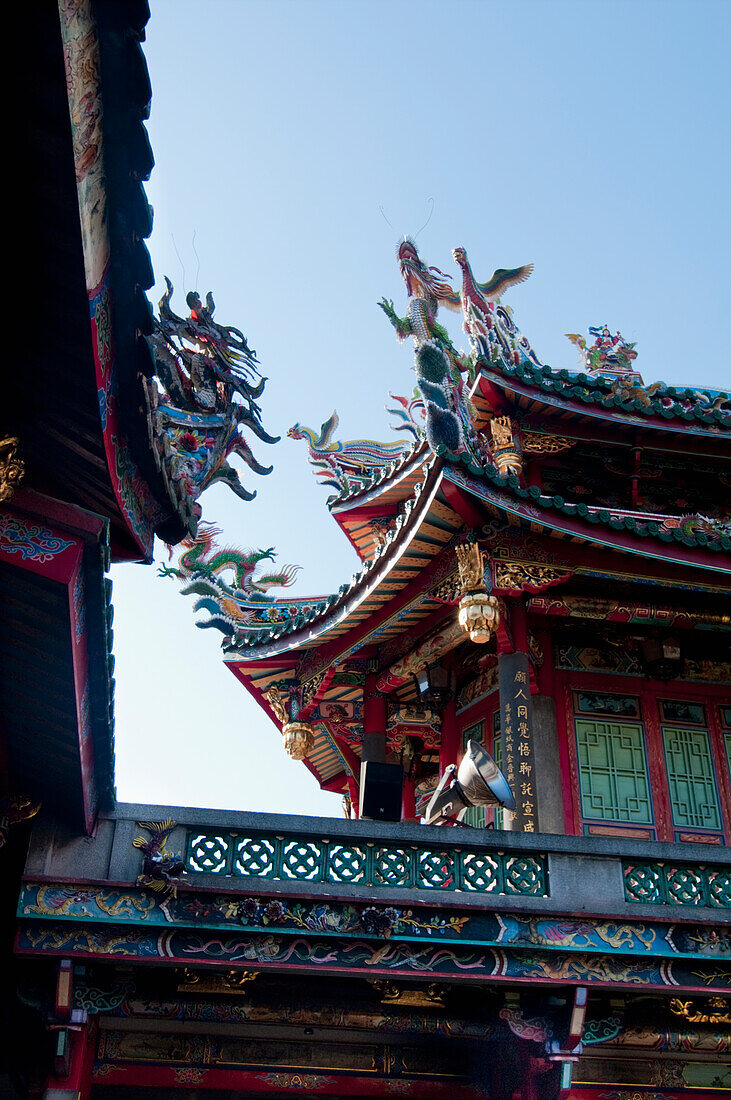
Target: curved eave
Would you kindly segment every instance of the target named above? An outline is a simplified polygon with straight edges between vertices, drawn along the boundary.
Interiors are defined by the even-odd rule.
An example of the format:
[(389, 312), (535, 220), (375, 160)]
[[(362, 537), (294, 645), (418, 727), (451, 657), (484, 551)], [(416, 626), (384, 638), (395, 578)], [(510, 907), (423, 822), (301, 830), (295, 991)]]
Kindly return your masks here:
[(398, 500), (404, 499), (408, 496), (426, 461), (431, 455), (425, 440), (422, 440), (399, 461), (383, 467), (374, 474), (369, 485), (360, 490), (338, 498), (329, 505), (331, 512), (338, 517), (354, 508), (376, 502), (381, 503), (386, 495)]
[[(645, 529), (654, 517), (639, 521), (630, 516), (614, 516), (606, 510), (579, 504), (557, 504), (558, 499), (520, 488), (516, 478), (509, 479), (488, 470), (481, 476), (470, 475), (454, 459), (436, 458), (412, 510), (392, 540), (322, 614), (317, 614), (300, 627), (270, 634), (267, 640), (244, 639), (227, 647), (225, 660), (233, 664), (259, 660), (334, 642), (331, 658), (341, 660), (381, 633), (381, 621), (387, 615), (377, 613), (380, 604), (389, 605), (393, 597), (414, 581), (461, 525), (457, 512), (451, 531), (444, 530), (441, 545), (433, 543), (422, 557), (418, 552), (411, 563), (411, 573), (397, 569), (413, 548), (426, 545), (420, 538), (432, 508), (441, 507), (435, 499), (443, 482), (476, 498), (488, 508), (556, 536), (711, 573), (731, 574), (731, 556), (727, 551), (727, 539), (717, 547), (697, 543), (681, 533), (670, 535), (666, 541)], [(356, 630), (368, 621), (370, 629)]]
[[(590, 424), (599, 421), (612, 424), (614, 431), (619, 423), (630, 429), (699, 436), (711, 439), (726, 438), (731, 425), (731, 416), (705, 423), (692, 419), (687, 420), (677, 413), (667, 418), (655, 413), (643, 414), (615, 406), (607, 407), (599, 403), (602, 391), (596, 391), (596, 399), (590, 398), (585, 401), (564, 393), (548, 393), (538, 386), (481, 361), (478, 380), (483, 379), (513, 398), (518, 409), (527, 415), (543, 413), (565, 422), (576, 421), (580, 424)], [(555, 384), (562, 381), (553, 375), (550, 380)], [(578, 377), (575, 384), (582, 384)], [(485, 394), (483, 399), (490, 400)]]
[(363, 561), (370, 561), (378, 550), (378, 542), (373, 531), (373, 520), (378, 517), (386, 518), (396, 516), (399, 505), (413, 496), (416, 484), (424, 478), (424, 467), (431, 454), (425, 442), (421, 442), (410, 454), (408, 463), (394, 464), (390, 467), (384, 467), (374, 479), (372, 485), (359, 493), (329, 504), (330, 509), (335, 519)]
[[(391, 542), (369, 563), (323, 615), (301, 628), (260, 644), (255, 643), (239, 648), (229, 644), (224, 659), (229, 663), (247, 662), (280, 655), (296, 650), (321, 645), (327, 636), (348, 632), (360, 622), (371, 616), (375, 608), (367, 605), (374, 600), (385, 604), (419, 575), (419, 571), (442, 549), (454, 532), (445, 529), (442, 543), (433, 542), (432, 553), (417, 554), (411, 571), (403, 570), (403, 576), (394, 574), (411, 548), (418, 543), (422, 526), (426, 523), (441, 483), (443, 460), (435, 459), (412, 510)], [(338, 657), (341, 661), (347, 655), (348, 643), (343, 639), (343, 651)]]
[[(444, 471), (444, 478), (488, 505), (533, 525), (538, 524), (549, 532), (624, 552), (714, 572), (731, 573), (731, 555), (721, 549), (708, 551), (705, 547), (687, 546), (676, 540), (665, 542), (651, 535), (642, 535), (620, 530), (614, 530), (598, 515), (605, 509), (587, 508), (588, 517), (562, 515), (549, 497), (541, 496), (536, 501), (516, 499), (516, 489), (508, 486), (504, 488), (467, 474), (456, 464), (449, 464)], [(504, 483), (509, 479), (495, 478)]]

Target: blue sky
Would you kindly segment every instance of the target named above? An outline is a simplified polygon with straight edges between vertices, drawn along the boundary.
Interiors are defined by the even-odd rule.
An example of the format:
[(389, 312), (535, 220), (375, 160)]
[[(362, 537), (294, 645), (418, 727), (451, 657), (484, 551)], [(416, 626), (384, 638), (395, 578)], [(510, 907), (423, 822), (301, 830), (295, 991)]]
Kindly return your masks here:
[[(145, 50), (154, 91), (148, 128), (157, 163), (147, 190), (156, 215), (150, 248), (158, 283), (150, 296), (157, 301), (165, 273), (176, 283), (173, 305), (183, 312), (185, 290), (214, 291), (218, 320), (244, 329), (270, 380), (262, 400), (264, 424), (284, 440), (273, 448), (252, 440), (256, 455), (276, 468), (269, 478), (243, 477), (258, 499), (247, 505), (219, 486), (203, 497), (204, 515), (222, 526), (232, 546), (278, 546), (279, 560), (304, 566), (294, 593), (328, 593), (350, 578), (358, 561), (324, 506), (325, 496), (308, 467), (304, 443), (285, 438), (296, 420), (316, 428), (337, 408), (341, 438), (391, 438), (384, 406), (389, 392), (410, 393), (412, 351), (399, 343), (376, 303), (385, 294), (403, 314), (406, 297), (394, 258), (397, 239), (429, 222), (417, 239), (424, 259), (457, 276), (451, 248), (465, 246), (478, 279), (486, 280), (495, 268), (534, 262), (534, 275), (506, 296), (518, 324), (543, 360), (556, 367), (577, 365), (576, 351), (564, 336), (604, 322), (636, 343), (644, 379), (729, 388), (731, 378), (725, 351), (729, 293), (729, 80), (727, 59), (731, 6), (723, 0), (472, 2), (249, 0), (153, 0)], [(275, 730), (221, 663), (218, 632), (196, 630), (190, 602), (150, 567), (125, 566), (114, 569), (118, 791), (120, 799), (338, 815), (338, 797), (321, 793), (303, 766), (287, 761)], [(466, 345), (457, 317), (446, 317), (456, 345)]]

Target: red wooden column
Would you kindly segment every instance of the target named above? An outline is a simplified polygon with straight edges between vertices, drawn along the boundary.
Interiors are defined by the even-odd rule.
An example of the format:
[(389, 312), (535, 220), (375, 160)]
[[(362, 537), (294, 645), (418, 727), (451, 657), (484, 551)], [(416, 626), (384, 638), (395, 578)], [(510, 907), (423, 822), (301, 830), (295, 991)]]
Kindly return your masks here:
[(415, 797), (415, 781), (413, 777), (409, 776), (404, 777), (402, 796), (402, 820), (410, 820), (416, 818)]
[(376, 683), (378, 676), (377, 671), (368, 671), (365, 676), (363, 718), (362, 751), (362, 762), (373, 761), (384, 762), (386, 758), (386, 741), (387, 703), (385, 695), (377, 690)]
[(85, 1022), (80, 1024), (73, 1023), (53, 1030), (53, 1058), (54, 1072), (48, 1077), (42, 1100), (89, 1100), (91, 1093), (95, 1043), (95, 1037), (91, 1023)]

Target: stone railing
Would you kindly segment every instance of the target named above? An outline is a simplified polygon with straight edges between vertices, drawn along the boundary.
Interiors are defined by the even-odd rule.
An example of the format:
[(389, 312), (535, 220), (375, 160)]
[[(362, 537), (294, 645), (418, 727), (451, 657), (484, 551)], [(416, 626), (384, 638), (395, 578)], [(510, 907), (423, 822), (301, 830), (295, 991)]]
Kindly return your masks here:
[(140, 823), (172, 821), (165, 850), (182, 855), (186, 869), (180, 887), (230, 894), (256, 894), (411, 902), (466, 909), (493, 908), (541, 913), (582, 913), (615, 917), (669, 919), (696, 914), (709, 922), (728, 921), (731, 907), (731, 859), (726, 849), (697, 844), (674, 844), (600, 837), (579, 837), (409, 825), (143, 805), (120, 804), (114, 813), (101, 821), (94, 839), (65, 833), (60, 826), (38, 822), (34, 829), (25, 872), (28, 880), (135, 883), (141, 870), (142, 854), (132, 841), (149, 835)]
[(188, 874), (203, 873), (288, 883), (295, 881), (339, 886), (355, 885), (379, 889), (404, 889), (477, 892), (502, 895), (548, 896), (547, 858), (541, 853), (508, 853), (458, 844), (459, 836), (441, 831), (438, 838), (441, 844), (398, 844), (396, 836), (388, 843), (365, 839), (359, 841), (340, 836), (274, 835), (252, 830), (248, 833), (224, 830), (211, 831), (188, 830), (185, 861)]

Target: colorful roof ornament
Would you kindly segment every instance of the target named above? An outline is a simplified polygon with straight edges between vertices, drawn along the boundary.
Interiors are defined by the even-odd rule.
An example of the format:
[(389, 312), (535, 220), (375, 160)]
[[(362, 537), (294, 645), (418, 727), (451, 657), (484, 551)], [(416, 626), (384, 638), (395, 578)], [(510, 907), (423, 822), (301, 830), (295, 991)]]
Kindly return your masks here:
[[(257, 474), (266, 475), (273, 469), (257, 462), (243, 433), (246, 428), (265, 443), (275, 443), (280, 438), (269, 435), (262, 425), (258, 402), (267, 381), (259, 372), (257, 356), (238, 327), (219, 325), (213, 318), (215, 304), (209, 291), (204, 306), (197, 292), (189, 292), (186, 299), (190, 312), (187, 318), (178, 317), (169, 306), (174, 286), (166, 277), (167, 288), (159, 304), (159, 314), (151, 340), (155, 352), (157, 381), (147, 381), (145, 387), (156, 457), (161, 470), (194, 502), (214, 482), (225, 482), (240, 499), (250, 501), (257, 494), (246, 489), (228, 459), (235, 453)], [(200, 517), (200, 507), (195, 505), (194, 512)]]
[(466, 451), (480, 462), (480, 444), (472, 425), (473, 414), (469, 402), (467, 384), (462, 374), (471, 374), (473, 365), (469, 358), (457, 352), (446, 330), (436, 321), (440, 304), (456, 311), (460, 305), (460, 294), (450, 288), (446, 280), (450, 278), (437, 268), (427, 266), (420, 258), (414, 241), (404, 239), (398, 249), (399, 265), (409, 298), (406, 317), (396, 315), (392, 301), (384, 298), (378, 303), (394, 327), (400, 340), (410, 335), (414, 341), (417, 388), (425, 403), (425, 434), (430, 447), (435, 453), (456, 455)]
[(460, 297), (464, 318), (464, 329), (470, 340), (475, 358), (486, 357), (492, 360), (500, 358), (509, 363), (518, 363), (525, 357), (540, 366), (540, 361), (525, 337), (520, 334), (512, 320), (510, 309), (500, 303), (501, 295), (509, 288), (527, 280), (533, 271), (533, 263), (513, 269), (497, 269), (486, 283), (479, 283), (474, 277), (465, 248), (459, 247), (453, 250), (453, 257), (461, 270), (463, 279)]
[(580, 349), (580, 361), (588, 372), (610, 378), (621, 377), (629, 382), (628, 376), (641, 387), (643, 381), (641, 375), (635, 371), (632, 365), (637, 356), (635, 349), (636, 344), (625, 341), (619, 331), (612, 335), (607, 325), (599, 327), (590, 327), (588, 333), (596, 338), (590, 347), (584, 337), (579, 334), (567, 334), (567, 338)]
[(210, 523), (200, 523), (196, 536), (185, 539), (179, 546), (181, 552), (176, 567), (160, 565), (159, 574), (164, 577), (176, 576), (181, 583), (181, 594), (198, 596), (194, 611), (207, 610), (212, 617), (195, 624), (201, 628), (216, 628), (229, 637), (243, 627), (263, 627), (269, 631), (280, 622), (291, 619), (312, 607), (320, 608), (322, 600), (309, 598), (305, 601), (289, 601), (280, 605), (268, 592), (273, 588), (285, 588), (293, 585), (301, 566), (288, 564), (279, 569), (270, 567), (268, 572), (262, 563), (275, 561), (275, 548), (241, 550), (219, 546), (216, 541), (221, 529)]
[[(374, 472), (387, 466), (402, 456), (410, 449), (407, 442), (385, 443), (368, 439), (334, 440), (333, 437), (340, 421), (336, 410), (331, 415), (322, 425), (319, 432), (298, 423), (292, 426), (287, 433), (289, 438), (307, 440), (310, 461), (321, 483), (335, 489), (337, 494), (328, 500), (335, 500), (340, 494), (350, 492), (369, 483)], [(402, 398), (397, 398), (401, 402), (407, 402)]]

